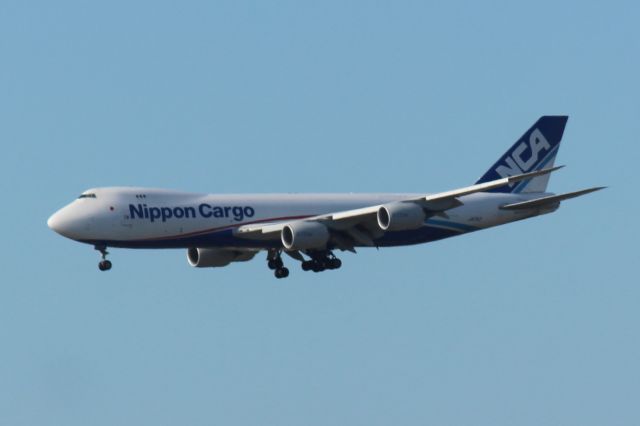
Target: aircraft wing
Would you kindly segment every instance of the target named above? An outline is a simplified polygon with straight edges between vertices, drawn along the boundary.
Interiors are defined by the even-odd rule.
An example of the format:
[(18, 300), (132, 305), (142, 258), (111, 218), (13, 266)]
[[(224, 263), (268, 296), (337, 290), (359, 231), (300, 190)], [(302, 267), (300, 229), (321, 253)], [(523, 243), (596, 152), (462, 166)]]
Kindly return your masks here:
[[(375, 239), (381, 237), (385, 232), (377, 223), (377, 212), (385, 205), (375, 205), (367, 207), (314, 216), (303, 219), (256, 224), (243, 225), (235, 230), (235, 236), (259, 239), (279, 239), (282, 231), (286, 226), (296, 222), (315, 222), (323, 224), (331, 231), (332, 237), (338, 248), (345, 250), (353, 250), (354, 243), (367, 246), (373, 246)], [(413, 204), (422, 208), (425, 216), (441, 215), (446, 216), (445, 211), (463, 205), (459, 197), (500, 187), (550, 173), (564, 167), (559, 166), (526, 173), (520, 174), (449, 191), (427, 195), (421, 197), (397, 201), (391, 204)]]

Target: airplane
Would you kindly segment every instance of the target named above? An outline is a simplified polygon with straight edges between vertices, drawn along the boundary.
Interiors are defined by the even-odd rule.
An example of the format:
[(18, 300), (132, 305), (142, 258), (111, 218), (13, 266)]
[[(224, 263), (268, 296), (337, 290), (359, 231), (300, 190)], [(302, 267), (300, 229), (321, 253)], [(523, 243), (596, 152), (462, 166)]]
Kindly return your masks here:
[(92, 246), (102, 254), (98, 267), (102, 272), (111, 269), (107, 248), (186, 248), (188, 263), (194, 267), (223, 267), (231, 263), (252, 260), (260, 251), (266, 251), (267, 264), (277, 278), (285, 278), (290, 274), (282, 259), (283, 253), (300, 262), (303, 270), (318, 272), (340, 268), (342, 263), (334, 254), (335, 250), (356, 252), (356, 248), (401, 246), (425, 243), (554, 212), (563, 201), (605, 188), (596, 187), (560, 194), (546, 192), (550, 174), (563, 166), (553, 167), (567, 121), (569, 116), (542, 116), (474, 185), (452, 190), (430, 194), (388, 193), (358, 194), (249, 194), (215, 195), (136, 187), (105, 187), (86, 190), (75, 200), (52, 215), (48, 220), (48, 226), (60, 235)]

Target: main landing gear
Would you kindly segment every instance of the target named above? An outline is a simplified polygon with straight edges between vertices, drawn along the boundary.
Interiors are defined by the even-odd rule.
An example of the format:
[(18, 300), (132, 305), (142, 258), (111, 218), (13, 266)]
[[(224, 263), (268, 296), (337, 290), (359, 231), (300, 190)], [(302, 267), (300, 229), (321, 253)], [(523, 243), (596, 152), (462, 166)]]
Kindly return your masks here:
[(286, 278), (289, 274), (289, 269), (284, 266), (281, 256), (281, 250), (270, 250), (268, 254), (267, 259), (269, 269), (274, 270), (274, 274), (277, 279)]
[(326, 270), (330, 270), (339, 269), (342, 265), (341, 260), (336, 257), (331, 251), (322, 251), (318, 252), (311, 252), (307, 253), (312, 259), (303, 261), (301, 265), (303, 270), (306, 271), (321, 272)]
[[(320, 251), (306, 251), (305, 254), (309, 256), (309, 260), (305, 259), (301, 253), (297, 251), (286, 253), (295, 259), (301, 261), (301, 266), (303, 271), (321, 272), (327, 270), (331, 270), (338, 269), (342, 266), (342, 262), (329, 250), (324, 250)], [(281, 255), (283, 251), (273, 249), (268, 252), (267, 260), (269, 269), (273, 270), (275, 277), (279, 279), (289, 276), (289, 269), (284, 266)]]
[(111, 269), (112, 267), (112, 262), (106, 259), (108, 252), (105, 245), (96, 245), (95, 248), (97, 250), (101, 253), (101, 260), (98, 264), (98, 267), (100, 271), (106, 271)]

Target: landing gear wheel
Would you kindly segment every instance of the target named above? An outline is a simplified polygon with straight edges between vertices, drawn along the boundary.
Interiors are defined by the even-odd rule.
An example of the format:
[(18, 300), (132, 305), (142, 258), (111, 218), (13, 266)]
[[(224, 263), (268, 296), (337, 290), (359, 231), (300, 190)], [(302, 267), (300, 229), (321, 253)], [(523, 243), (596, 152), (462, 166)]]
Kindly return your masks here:
[(302, 262), (301, 266), (304, 271), (323, 272), (321, 271), (338, 269), (342, 266), (342, 262), (329, 250), (322, 251), (307, 251), (306, 254), (312, 258)]
[(274, 250), (270, 250), (267, 257), (267, 264), (269, 269), (275, 271), (284, 267), (283, 262), (281, 256), (281, 252), (279, 251)]
[(276, 269), (274, 274), (276, 278), (281, 279), (281, 278), (285, 278), (289, 275), (289, 271), (288, 268), (284, 267), (282, 267)]
[(319, 261), (313, 261), (313, 264), (311, 270), (316, 273), (324, 271), (326, 269), (325, 264)]
[(98, 266), (101, 271), (106, 271), (111, 269), (112, 268), (112, 264), (111, 261), (107, 260), (103, 260), (99, 262)]
[(341, 260), (337, 258), (333, 258), (328, 261), (328, 265), (329, 269), (339, 269), (342, 265), (342, 264)]

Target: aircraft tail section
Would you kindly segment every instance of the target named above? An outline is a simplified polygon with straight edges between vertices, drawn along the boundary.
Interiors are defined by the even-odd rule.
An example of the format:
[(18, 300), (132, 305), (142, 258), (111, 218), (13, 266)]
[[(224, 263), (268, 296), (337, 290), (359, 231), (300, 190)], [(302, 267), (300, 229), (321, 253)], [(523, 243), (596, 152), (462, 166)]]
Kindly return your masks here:
[[(558, 150), (567, 121), (569, 116), (542, 116), (480, 179), (475, 183), (479, 184), (506, 177), (553, 167)], [(491, 190), (491, 192), (524, 193), (530, 193), (545, 192), (547, 187), (550, 175), (546, 174), (531, 179)]]

